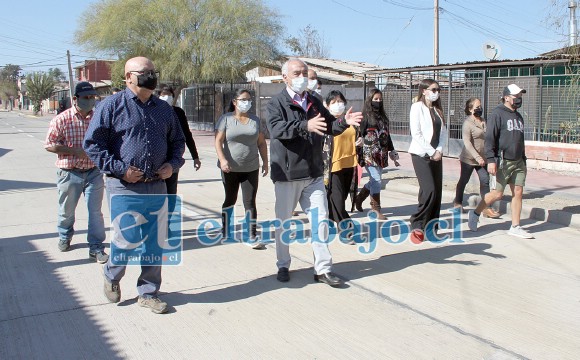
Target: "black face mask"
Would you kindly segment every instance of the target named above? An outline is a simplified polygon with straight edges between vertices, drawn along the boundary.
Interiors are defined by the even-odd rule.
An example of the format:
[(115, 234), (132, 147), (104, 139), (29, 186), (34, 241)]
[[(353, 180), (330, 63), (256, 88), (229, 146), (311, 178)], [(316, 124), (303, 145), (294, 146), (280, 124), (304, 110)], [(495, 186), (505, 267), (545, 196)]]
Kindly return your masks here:
[(137, 86), (145, 88), (150, 90), (154, 90), (157, 86), (157, 76), (153, 75), (148, 75), (144, 74), (142, 75), (136, 75), (138, 80)]
[(521, 98), (514, 98), (513, 101), (513, 107), (516, 108), (516, 109), (521, 107), (523, 102), (523, 99)]
[(483, 110), (481, 108), (478, 108), (474, 109), (473, 115), (477, 117), (481, 117), (483, 113)]
[(378, 110), (382, 107), (383, 103), (382, 101), (371, 101), (371, 106), (373, 109), (374, 110)]

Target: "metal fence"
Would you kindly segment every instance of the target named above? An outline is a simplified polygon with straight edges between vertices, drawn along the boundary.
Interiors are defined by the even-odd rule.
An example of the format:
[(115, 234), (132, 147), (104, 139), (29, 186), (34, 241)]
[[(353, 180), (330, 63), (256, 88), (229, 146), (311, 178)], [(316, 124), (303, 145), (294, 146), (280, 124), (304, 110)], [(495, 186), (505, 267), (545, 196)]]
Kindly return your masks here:
[(397, 148), (405, 148), (410, 141), (409, 118), (410, 108), (414, 98), (418, 95), (418, 85), (424, 78), (432, 78), (437, 80), (442, 90), (440, 94), (450, 141), (444, 151), (445, 155), (456, 156), (460, 153), (462, 145), (461, 127), (465, 116), (464, 109), (466, 101), (471, 97), (476, 97), (482, 100), (485, 118), (499, 104), (504, 87), (514, 82), (527, 91), (520, 112), (524, 118), (526, 140), (580, 144), (579, 128), (580, 100), (580, 91), (575, 91), (571, 84), (577, 75), (546, 75), (503, 77), (488, 77), (485, 70), (431, 70), (433, 71), (391, 72), (368, 77), (366, 81), (373, 81), (382, 92), (386, 110), (391, 122), (391, 129)]
[[(284, 89), (286, 85), (283, 83), (240, 83), (236, 84), (220, 84), (198, 85), (182, 89), (181, 94), (181, 106), (185, 112), (191, 128), (199, 130), (213, 131), (220, 116), (228, 110), (229, 105), (232, 100), (236, 90), (243, 88), (249, 90), (253, 100), (253, 105), (250, 111), (251, 114), (255, 114), (262, 120), (261, 125), (262, 130), (268, 137), (268, 133), (265, 121), (267, 118), (267, 105), (270, 99)], [(347, 101), (348, 106), (358, 110), (362, 109), (364, 98), (364, 89), (362, 85), (349, 86), (347, 85), (324, 85), (322, 91), (323, 99), (331, 90), (338, 90), (343, 93)]]
[[(580, 91), (574, 91), (570, 83), (578, 83), (579, 75), (555, 75), (507, 76), (500, 72), (487, 72), (483, 70), (432, 70), (428, 71), (414, 71), (388, 72), (367, 77), (367, 82), (372, 83), (382, 91), (386, 112), (390, 119), (392, 136), (397, 149), (406, 149), (410, 142), (409, 119), (410, 108), (414, 97), (418, 95), (418, 85), (424, 78), (432, 78), (437, 80), (442, 90), (440, 94), (450, 139), (443, 153), (448, 156), (458, 156), (463, 146), (461, 130), (462, 124), (466, 116), (464, 112), (465, 102), (471, 97), (476, 97), (482, 100), (485, 118), (500, 102), (500, 97), (505, 86), (514, 83), (527, 90), (520, 112), (525, 120), (525, 140), (580, 144)], [(193, 129), (213, 131), (217, 120), (227, 109), (236, 89), (243, 88), (250, 90), (254, 103), (250, 111), (262, 119), (262, 130), (267, 134), (265, 123), (267, 118), (266, 107), (270, 98), (284, 88), (284, 84), (237, 83), (239, 84), (220, 84), (198, 85), (183, 89), (181, 93), (181, 104)], [(332, 90), (340, 90), (346, 97), (349, 105), (357, 111), (362, 110), (366, 89), (362, 84), (353, 86), (349, 85), (323, 85), (323, 98)]]

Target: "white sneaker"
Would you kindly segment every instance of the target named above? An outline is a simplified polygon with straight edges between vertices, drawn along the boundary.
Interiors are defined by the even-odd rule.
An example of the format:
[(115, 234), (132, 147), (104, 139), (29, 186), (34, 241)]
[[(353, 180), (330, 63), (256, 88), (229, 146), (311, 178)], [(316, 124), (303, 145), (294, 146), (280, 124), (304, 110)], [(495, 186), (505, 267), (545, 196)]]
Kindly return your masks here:
[(261, 242), (260, 237), (256, 236), (257, 237), (251, 238), (247, 243), (246, 241), (246, 245), (250, 246), (252, 249), (257, 250), (261, 250), (266, 248), (266, 246), (265, 244)]
[(470, 210), (468, 213), (468, 226), (471, 231), (476, 232), (477, 230), (479, 218), (480, 217), (475, 214), (474, 210)]
[(534, 237), (526, 230), (522, 228), (518, 225), (519, 226), (511, 226), (509, 232), (508, 230), (508, 235), (516, 236), (521, 238), (528, 239), (533, 239)]

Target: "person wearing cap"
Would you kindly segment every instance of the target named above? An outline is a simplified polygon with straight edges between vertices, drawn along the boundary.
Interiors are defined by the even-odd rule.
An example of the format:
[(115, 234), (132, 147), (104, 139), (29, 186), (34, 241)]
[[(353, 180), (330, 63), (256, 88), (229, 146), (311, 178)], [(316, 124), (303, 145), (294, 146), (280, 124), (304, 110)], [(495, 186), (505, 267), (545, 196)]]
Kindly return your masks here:
[(100, 263), (104, 263), (108, 260), (108, 256), (104, 251), (103, 243), (106, 237), (103, 215), (101, 209), (104, 193), (104, 185), (103, 176), (92, 160), (88, 158), (82, 147), (83, 140), (92, 118), (97, 93), (91, 84), (87, 82), (80, 82), (76, 85), (73, 97), (73, 106), (57, 115), (51, 120), (45, 143), (46, 150), (57, 154), (57, 180), (58, 200), (59, 204), (57, 226), (59, 237), (58, 247), (60, 251), (68, 251), (74, 234), (75, 215), (76, 207), (82, 194), (84, 194), (88, 211), (88, 224), (87, 239), (89, 246), (89, 257)]
[(476, 231), (480, 214), (494, 202), (502, 198), (505, 188), (509, 183), (512, 193), (511, 207), (512, 217), (512, 225), (507, 234), (514, 236), (528, 239), (534, 237), (520, 226), (523, 190), (527, 173), (524, 137), (524, 119), (518, 111), (522, 104), (522, 94), (527, 92), (515, 84), (511, 84), (504, 88), (501, 100), (502, 104), (498, 105), (492, 112), (488, 122), (485, 144), (485, 153), (487, 160), (489, 173), (491, 177), (491, 191), (486, 194), (475, 210), (471, 210), (468, 215), (468, 226), (471, 231)]
[[(140, 206), (147, 206), (144, 199), (152, 195), (167, 195), (167, 188), (164, 180), (168, 178), (184, 164), (185, 139), (176, 115), (171, 106), (153, 94), (157, 86), (158, 73), (150, 59), (143, 57), (136, 57), (128, 60), (125, 65), (125, 75), (126, 89), (105, 99), (95, 111), (94, 118), (86, 134), (83, 146), (87, 154), (106, 176), (106, 187), (112, 203), (115, 195), (126, 195)], [(158, 294), (162, 280), (161, 274), (162, 264), (156, 243), (163, 242), (167, 239), (158, 239), (149, 232), (145, 237), (138, 233), (130, 233), (131, 239), (125, 240), (124, 229), (113, 226), (111, 244), (121, 249), (125, 246), (123, 242), (142, 243), (141, 249), (145, 252), (150, 251), (139, 258), (141, 273), (137, 281), (138, 304), (158, 314), (167, 312), (167, 303), (158, 298)], [(110, 259), (104, 267), (104, 294), (109, 301), (115, 303), (121, 300), (120, 282), (125, 273), (126, 265), (123, 260), (118, 260), (112, 250)], [(149, 261), (147, 258), (160, 260)]]

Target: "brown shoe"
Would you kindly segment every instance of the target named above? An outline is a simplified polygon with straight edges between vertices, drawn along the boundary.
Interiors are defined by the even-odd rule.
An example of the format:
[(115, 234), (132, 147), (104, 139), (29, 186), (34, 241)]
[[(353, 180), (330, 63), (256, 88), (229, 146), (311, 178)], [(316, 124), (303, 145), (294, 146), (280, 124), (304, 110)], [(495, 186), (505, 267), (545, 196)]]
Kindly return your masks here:
[(377, 215), (377, 220), (383, 221), (387, 220), (387, 217), (382, 214), (381, 213), (380, 197), (380, 193), (371, 196), (371, 210), (376, 211)]
[(484, 209), (482, 213), (483, 217), (494, 219), (500, 218), (501, 214), (489, 207), (485, 209)]
[(356, 195), (355, 202), (355, 206), (356, 208), (359, 212), (363, 212), (362, 204), (366, 198), (370, 195), (370, 192), (364, 185), (360, 192)]

